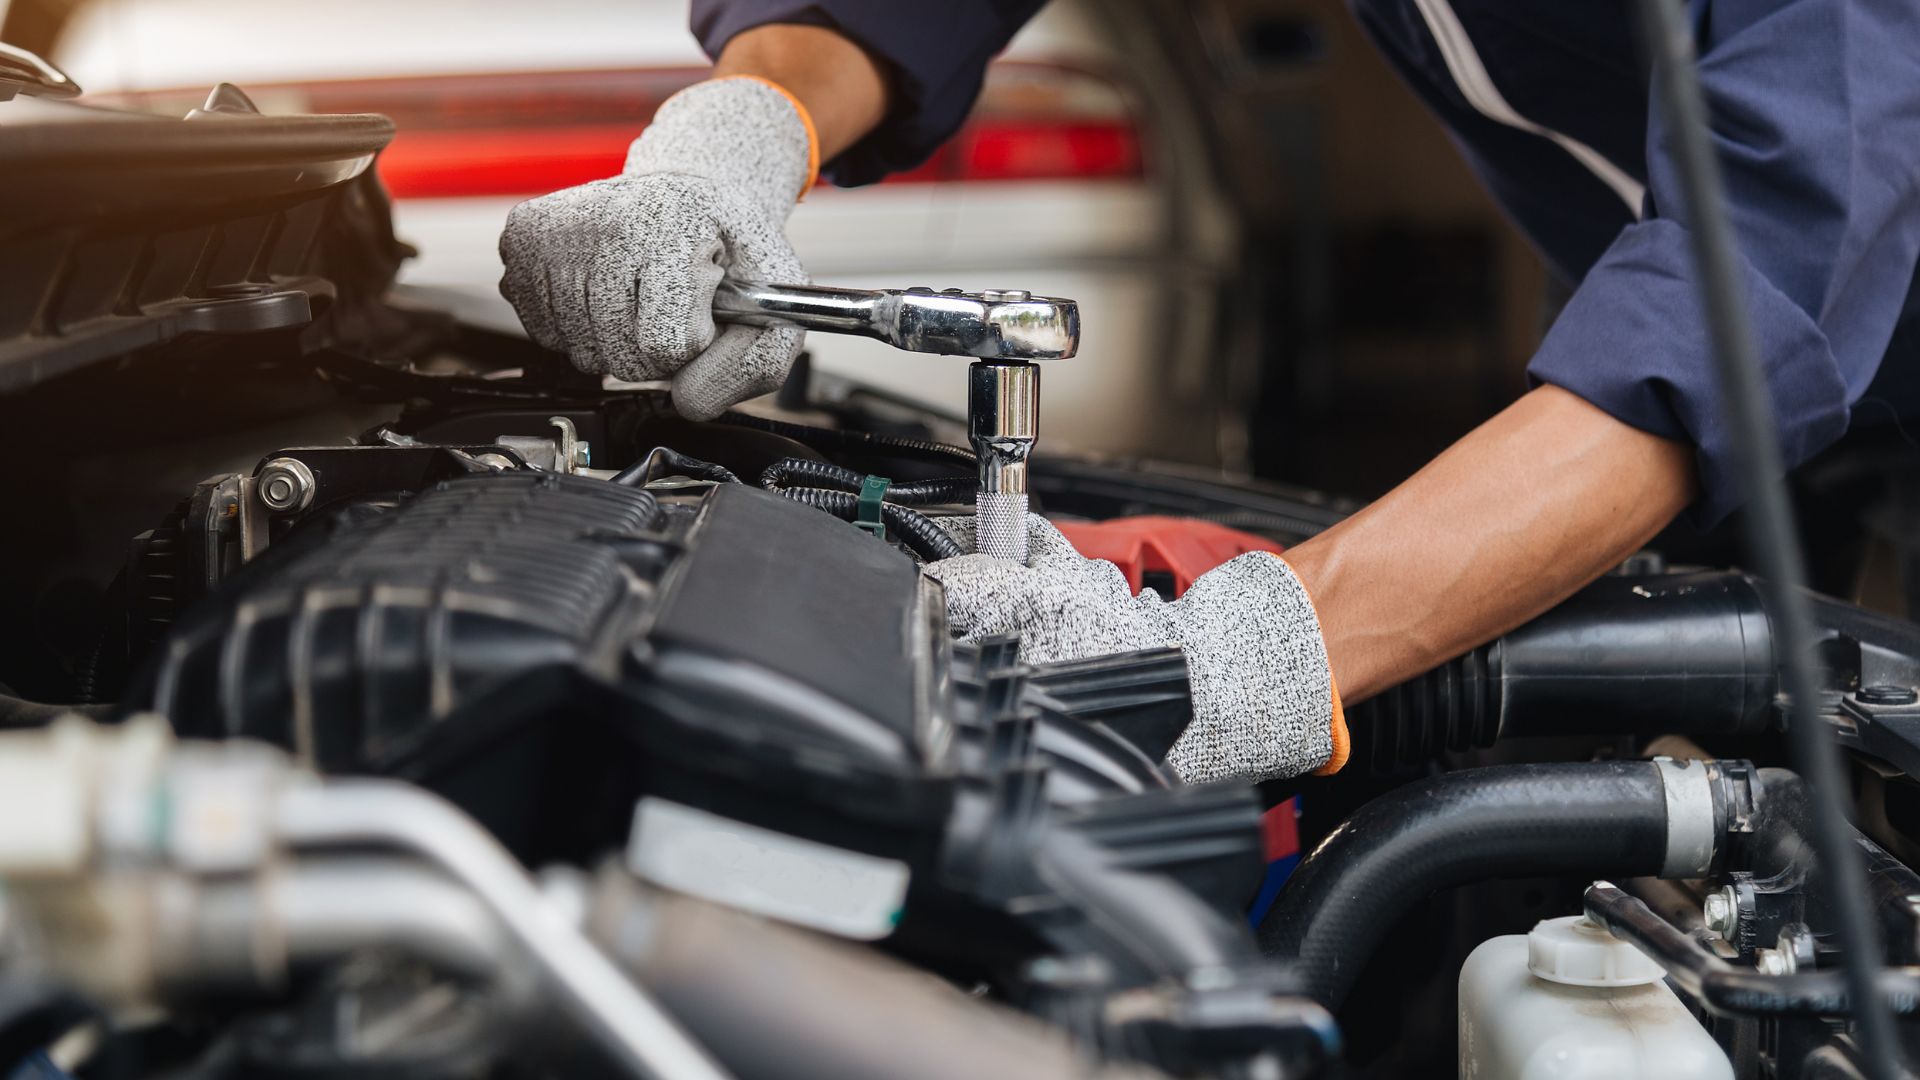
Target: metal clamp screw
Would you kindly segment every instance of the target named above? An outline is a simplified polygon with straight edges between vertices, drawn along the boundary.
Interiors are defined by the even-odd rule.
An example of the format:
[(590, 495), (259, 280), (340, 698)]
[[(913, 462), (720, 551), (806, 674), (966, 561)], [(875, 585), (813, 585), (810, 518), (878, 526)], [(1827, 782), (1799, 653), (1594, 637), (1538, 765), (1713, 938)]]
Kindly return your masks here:
[(1735, 890), (1729, 886), (1706, 896), (1703, 905), (1703, 917), (1706, 929), (1724, 939), (1732, 939), (1739, 925), (1739, 912)]
[(270, 460), (261, 469), (256, 479), (256, 489), (262, 504), (274, 513), (294, 513), (306, 510), (312, 504), (316, 483), (314, 474), (304, 462), (294, 458), (281, 457)]

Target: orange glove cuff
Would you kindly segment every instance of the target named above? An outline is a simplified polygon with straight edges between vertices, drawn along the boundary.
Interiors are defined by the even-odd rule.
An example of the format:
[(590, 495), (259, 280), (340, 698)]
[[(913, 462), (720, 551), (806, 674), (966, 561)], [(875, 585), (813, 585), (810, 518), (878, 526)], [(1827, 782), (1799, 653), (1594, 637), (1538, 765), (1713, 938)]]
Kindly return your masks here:
[[(1342, 702), (1329, 657), (1328, 662), (1328, 684), (1330, 691), (1330, 736), (1331, 752), (1327, 762), (1313, 771), (1312, 775), (1319, 776), (1331, 775), (1338, 772), (1348, 762), (1351, 752), (1350, 734), (1345, 720)], [(1309, 605), (1313, 606), (1316, 625), (1323, 625), (1317, 610), (1317, 605), (1301, 581), (1302, 592), (1307, 594)], [(1286, 561), (1283, 555), (1275, 553), (1275, 557)], [(1294, 578), (1300, 581), (1299, 576), (1295, 571)]]
[(1343, 707), (1338, 689), (1330, 673), (1329, 680), (1331, 688), (1331, 756), (1325, 764), (1314, 771), (1312, 775), (1321, 776), (1331, 775), (1338, 772), (1349, 760), (1351, 749), (1349, 731), (1345, 720)]

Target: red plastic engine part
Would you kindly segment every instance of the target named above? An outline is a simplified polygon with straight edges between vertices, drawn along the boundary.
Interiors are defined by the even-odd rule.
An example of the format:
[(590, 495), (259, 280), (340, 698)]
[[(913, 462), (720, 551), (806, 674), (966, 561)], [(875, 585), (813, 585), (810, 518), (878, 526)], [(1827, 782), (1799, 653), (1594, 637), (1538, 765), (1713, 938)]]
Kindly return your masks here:
[(1174, 596), (1181, 595), (1197, 576), (1237, 556), (1252, 551), (1282, 552), (1282, 546), (1262, 537), (1210, 522), (1163, 516), (1140, 516), (1093, 523), (1056, 522), (1057, 526), (1083, 556), (1113, 562), (1121, 569), (1135, 593), (1144, 587), (1149, 575), (1169, 575)]

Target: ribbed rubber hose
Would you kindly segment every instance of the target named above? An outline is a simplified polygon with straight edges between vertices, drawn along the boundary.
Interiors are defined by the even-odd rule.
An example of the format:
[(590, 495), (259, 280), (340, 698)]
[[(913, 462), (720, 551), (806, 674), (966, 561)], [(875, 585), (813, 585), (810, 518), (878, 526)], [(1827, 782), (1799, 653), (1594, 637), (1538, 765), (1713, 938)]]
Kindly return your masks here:
[[(760, 487), (779, 491), (791, 487), (813, 487), (859, 492), (866, 477), (857, 470), (834, 464), (801, 458), (785, 458), (768, 467), (759, 478)], [(972, 503), (978, 484), (977, 478), (967, 476), (924, 480), (889, 485), (885, 494), (886, 501), (906, 506)]]
[[(880, 508), (883, 521), (913, 551), (927, 561), (936, 561), (964, 554), (958, 543), (932, 520), (910, 509), (889, 503), (883, 503)], [(777, 492), (785, 497), (826, 512), (843, 520), (852, 521), (857, 517), (859, 497), (855, 493), (817, 488), (791, 488)]]
[(1361, 807), (1302, 862), (1257, 930), (1265, 955), (1296, 960), (1305, 991), (1330, 1009), (1337, 1009), (1383, 937), (1407, 911), (1437, 890), (1482, 880), (1567, 873), (1587, 878), (1656, 875), (1662, 870), (1667, 844), (1666, 798), (1657, 765), (1646, 761), (1497, 766), (1452, 772), (1401, 787)]

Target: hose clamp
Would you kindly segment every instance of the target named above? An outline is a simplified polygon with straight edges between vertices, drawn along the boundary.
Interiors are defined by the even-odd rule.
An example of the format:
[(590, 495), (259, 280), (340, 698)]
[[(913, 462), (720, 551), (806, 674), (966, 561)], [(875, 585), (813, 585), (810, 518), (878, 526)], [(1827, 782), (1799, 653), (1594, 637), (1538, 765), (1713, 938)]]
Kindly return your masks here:
[(1660, 775), (1664, 792), (1667, 822), (1667, 841), (1660, 877), (1667, 879), (1699, 878), (1710, 873), (1714, 861), (1716, 841), (1720, 831), (1712, 772), (1708, 763), (1696, 760), (1681, 761), (1668, 757), (1657, 757), (1652, 760)]

